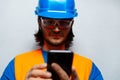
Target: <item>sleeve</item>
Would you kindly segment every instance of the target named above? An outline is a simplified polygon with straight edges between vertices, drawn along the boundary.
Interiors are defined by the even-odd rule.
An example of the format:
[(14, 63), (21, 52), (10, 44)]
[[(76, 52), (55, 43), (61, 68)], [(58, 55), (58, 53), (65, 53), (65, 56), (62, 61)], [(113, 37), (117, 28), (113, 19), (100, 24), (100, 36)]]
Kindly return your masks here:
[(14, 59), (10, 61), (10, 62), (7, 66), (2, 75), (0, 80), (15, 80), (14, 67)]
[(100, 71), (94, 63), (92, 63), (92, 70), (90, 75), (89, 80), (104, 80)]

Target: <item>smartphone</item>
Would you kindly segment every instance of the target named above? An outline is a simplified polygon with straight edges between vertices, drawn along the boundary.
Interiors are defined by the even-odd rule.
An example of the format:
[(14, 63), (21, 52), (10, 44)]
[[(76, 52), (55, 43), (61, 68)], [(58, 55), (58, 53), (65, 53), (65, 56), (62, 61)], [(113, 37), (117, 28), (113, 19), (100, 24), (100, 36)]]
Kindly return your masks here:
[(73, 52), (68, 50), (50, 50), (49, 52), (48, 50), (47, 61), (47, 65), (48, 63), (47, 70), (50, 71), (52, 74), (52, 79), (55, 80), (60, 80), (59, 77), (56, 72), (52, 69), (51, 65), (53, 62), (56, 63), (61, 66), (61, 68), (65, 71), (67, 71), (65, 72), (69, 75), (67, 76), (70, 76), (71, 72), (73, 57)]

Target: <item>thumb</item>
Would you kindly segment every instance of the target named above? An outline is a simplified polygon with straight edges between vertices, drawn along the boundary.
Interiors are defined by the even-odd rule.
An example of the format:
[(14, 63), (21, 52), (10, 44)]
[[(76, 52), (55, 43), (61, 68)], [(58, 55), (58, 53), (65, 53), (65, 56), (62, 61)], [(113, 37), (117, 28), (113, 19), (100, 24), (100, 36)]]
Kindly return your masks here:
[(75, 69), (75, 67), (72, 67), (72, 72), (71, 76), (72, 74), (72, 79), (70, 80), (80, 80)]

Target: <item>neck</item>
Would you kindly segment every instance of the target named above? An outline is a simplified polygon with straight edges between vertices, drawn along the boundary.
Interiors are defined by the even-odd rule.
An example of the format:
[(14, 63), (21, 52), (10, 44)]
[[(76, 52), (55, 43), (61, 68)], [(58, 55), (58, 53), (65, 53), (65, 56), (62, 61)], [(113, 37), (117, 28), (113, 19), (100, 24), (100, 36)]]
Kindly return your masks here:
[(56, 46), (50, 45), (47, 44), (47, 45), (44, 44), (42, 48), (44, 48), (42, 49), (46, 51), (51, 50), (65, 50), (65, 45), (60, 45)]

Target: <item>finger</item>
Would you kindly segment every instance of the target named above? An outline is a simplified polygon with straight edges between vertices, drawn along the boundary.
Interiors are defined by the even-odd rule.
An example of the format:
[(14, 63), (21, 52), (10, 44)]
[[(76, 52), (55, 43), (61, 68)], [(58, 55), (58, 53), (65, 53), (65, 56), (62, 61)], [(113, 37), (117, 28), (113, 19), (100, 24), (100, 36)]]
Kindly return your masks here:
[(76, 71), (74, 67), (72, 67), (72, 74), (71, 74), (72, 76), (72, 80), (79, 80), (79, 78)]
[(67, 74), (58, 64), (54, 63), (52, 63), (51, 67), (52, 65), (52, 67), (56, 72), (59, 76), (60, 79), (63, 80), (70, 80), (68, 75)]
[(32, 77), (28, 79), (31, 80), (53, 80), (51, 78), (49, 79), (42, 78), (38, 77), (36, 78)]
[(46, 70), (47, 64), (45, 62), (44, 64), (38, 65), (33, 66), (32, 68), (27, 74), (26, 78), (35, 77), (39, 76), (43, 77), (47, 77), (45, 78), (50, 77), (51, 77), (51, 73), (46, 71), (45, 68)]
[(41, 64), (40, 64), (33, 66), (31, 70), (34, 69), (43, 69), (47, 67), (47, 64), (45, 63)]
[(32, 77), (38, 77), (49, 78), (53, 75), (49, 72), (37, 69), (35, 69), (31, 71), (29, 76)]

